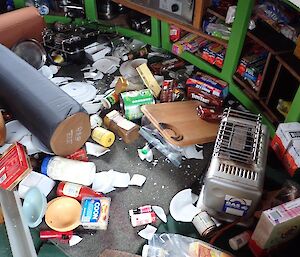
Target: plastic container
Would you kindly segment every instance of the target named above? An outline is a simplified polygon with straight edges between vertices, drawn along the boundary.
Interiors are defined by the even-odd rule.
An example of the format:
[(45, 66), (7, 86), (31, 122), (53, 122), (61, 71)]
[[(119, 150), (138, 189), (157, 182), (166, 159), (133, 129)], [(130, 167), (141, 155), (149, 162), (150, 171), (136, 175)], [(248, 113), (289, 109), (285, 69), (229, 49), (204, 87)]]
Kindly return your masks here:
[(81, 201), (83, 197), (93, 196), (94, 197), (101, 197), (105, 196), (101, 193), (97, 192), (92, 189), (88, 187), (73, 183), (67, 182), (60, 182), (57, 188), (57, 196), (66, 196), (74, 198), (79, 201)]
[(109, 147), (113, 144), (115, 140), (115, 136), (114, 133), (101, 127), (96, 127), (92, 132), (92, 136), (91, 134), (92, 139), (101, 145), (105, 147)]
[(241, 248), (246, 245), (249, 241), (252, 233), (250, 232), (252, 231), (244, 231), (244, 232), (230, 239), (229, 238), (229, 243), (230, 247), (234, 250), (237, 250)]
[(24, 198), (23, 206), (22, 209), (26, 222), (30, 228), (34, 228), (38, 226), (41, 223), (46, 211), (47, 206), (47, 202), (46, 198), (42, 192), (36, 187), (31, 187), (27, 192)]
[(156, 214), (153, 212), (150, 212), (146, 213), (134, 214), (130, 216), (131, 222), (131, 223), (133, 227), (140, 226), (148, 224), (155, 222), (156, 222)]
[(47, 157), (43, 160), (41, 168), (41, 172), (46, 175), (55, 180), (65, 181), (79, 184), (88, 186), (92, 184), (96, 173), (96, 165), (92, 162), (85, 162), (74, 160), (69, 159), (57, 156), (53, 157)]
[(139, 138), (139, 126), (132, 122), (122, 117), (120, 113), (115, 110), (107, 114), (104, 118), (104, 124), (107, 128), (115, 133), (120, 137), (122, 138), (124, 142), (128, 144), (132, 143), (137, 139)]
[(84, 197), (82, 201), (82, 202), (81, 225), (86, 229), (91, 229), (106, 230), (108, 225), (109, 212), (110, 206), (111, 198), (107, 197)]

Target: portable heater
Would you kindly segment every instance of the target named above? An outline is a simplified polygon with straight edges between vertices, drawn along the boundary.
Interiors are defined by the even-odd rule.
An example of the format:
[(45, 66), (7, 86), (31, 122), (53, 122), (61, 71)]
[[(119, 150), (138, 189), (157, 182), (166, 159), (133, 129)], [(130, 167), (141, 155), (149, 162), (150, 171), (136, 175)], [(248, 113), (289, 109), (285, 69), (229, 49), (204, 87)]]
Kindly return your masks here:
[(213, 217), (230, 222), (235, 220), (239, 217), (250, 217), (256, 209), (262, 194), (267, 153), (267, 148), (269, 135), (267, 129), (261, 122), (261, 115), (257, 115), (228, 108), (224, 110), (212, 157), (197, 204), (198, 207), (206, 211)]

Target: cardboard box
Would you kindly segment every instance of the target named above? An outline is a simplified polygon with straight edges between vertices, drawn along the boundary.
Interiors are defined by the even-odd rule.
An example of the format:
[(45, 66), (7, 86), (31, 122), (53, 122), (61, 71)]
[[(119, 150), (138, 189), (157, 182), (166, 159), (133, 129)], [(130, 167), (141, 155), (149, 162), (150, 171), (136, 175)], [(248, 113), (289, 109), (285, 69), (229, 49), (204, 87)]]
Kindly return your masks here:
[(274, 151), (278, 158), (281, 159), (284, 166), (291, 176), (293, 176), (300, 166), (300, 123), (296, 122), (289, 123), (284, 123), (279, 125), (276, 131), (276, 134), (271, 142), (271, 147)]
[(262, 256), (263, 251), (271, 248), (288, 241), (297, 236), (300, 232), (300, 198), (291, 201), (280, 205), (270, 209), (263, 212), (255, 229), (252, 235), (250, 243), (250, 247), (256, 256)]
[(31, 163), (27, 154), (24, 146), (19, 143), (14, 143), (9, 149), (5, 151), (0, 159), (0, 188), (7, 190), (13, 190), (16, 185), (26, 176), (32, 171)]

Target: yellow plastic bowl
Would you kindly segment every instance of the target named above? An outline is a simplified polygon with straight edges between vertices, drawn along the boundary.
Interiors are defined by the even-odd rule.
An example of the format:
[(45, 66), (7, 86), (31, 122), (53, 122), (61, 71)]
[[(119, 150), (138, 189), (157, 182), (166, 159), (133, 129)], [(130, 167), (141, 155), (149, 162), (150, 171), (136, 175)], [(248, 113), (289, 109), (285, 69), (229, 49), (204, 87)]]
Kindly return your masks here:
[(54, 199), (48, 203), (47, 209), (45, 215), (45, 221), (48, 226), (52, 229), (60, 232), (64, 232), (72, 230), (80, 225), (81, 208), (82, 210), (81, 204), (76, 200), (72, 198), (63, 196)]

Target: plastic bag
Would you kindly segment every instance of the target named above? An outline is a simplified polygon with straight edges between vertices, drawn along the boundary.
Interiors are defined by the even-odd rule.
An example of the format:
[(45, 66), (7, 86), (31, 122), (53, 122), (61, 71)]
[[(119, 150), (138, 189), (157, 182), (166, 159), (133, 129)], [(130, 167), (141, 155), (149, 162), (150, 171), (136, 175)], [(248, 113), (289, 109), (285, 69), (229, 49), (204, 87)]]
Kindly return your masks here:
[(157, 129), (150, 125), (146, 125), (148, 126), (142, 126), (139, 132), (142, 137), (146, 140), (164, 155), (177, 167), (179, 167), (181, 163), (182, 157), (181, 150), (180, 148), (170, 144), (161, 136)]
[(143, 252), (142, 256), (145, 257), (196, 257), (200, 256), (211, 257), (232, 257), (233, 255), (211, 245), (203, 241), (196, 239), (184, 236), (177, 234), (155, 234), (149, 242), (148, 241), (149, 246), (147, 250)]

